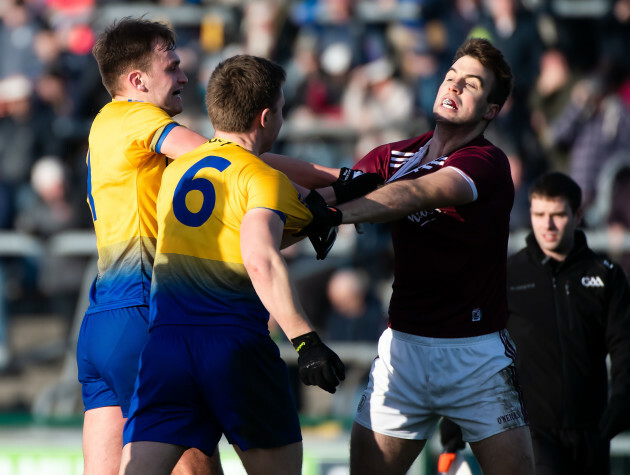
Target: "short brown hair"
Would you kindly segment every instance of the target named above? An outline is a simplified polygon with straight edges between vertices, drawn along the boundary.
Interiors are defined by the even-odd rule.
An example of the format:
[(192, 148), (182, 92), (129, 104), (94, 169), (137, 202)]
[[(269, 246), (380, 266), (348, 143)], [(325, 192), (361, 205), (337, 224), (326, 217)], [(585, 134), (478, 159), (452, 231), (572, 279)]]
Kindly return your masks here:
[(208, 83), (206, 93), (206, 104), (210, 120), (215, 130), (227, 132), (241, 133), (249, 130), (257, 114), (267, 108), (273, 110), (280, 95), (282, 86), (286, 78), (286, 72), (281, 66), (264, 58), (248, 55), (237, 55), (222, 61), (213, 71)]
[(486, 39), (480, 38), (470, 38), (459, 47), (455, 55), (453, 63), (464, 56), (469, 56), (477, 60), (486, 68), (492, 71), (495, 79), (493, 87), (488, 96), (488, 103), (498, 104), (501, 109), (512, 91), (514, 79), (511, 69), (500, 50), (493, 46), (491, 42)]
[(581, 188), (572, 178), (565, 174), (557, 171), (553, 171), (544, 174), (536, 179), (532, 185), (529, 192), (529, 197), (530, 203), (533, 197), (552, 199), (562, 198), (566, 199), (574, 215), (581, 206), (582, 196)]
[(112, 97), (117, 93), (118, 83), (120, 77), (132, 69), (138, 69), (146, 73), (151, 68), (152, 55), (157, 44), (166, 51), (175, 49), (176, 36), (173, 30), (165, 24), (140, 18), (125, 17), (109, 26), (98, 38), (92, 50), (93, 55), (97, 61), (103, 84)]

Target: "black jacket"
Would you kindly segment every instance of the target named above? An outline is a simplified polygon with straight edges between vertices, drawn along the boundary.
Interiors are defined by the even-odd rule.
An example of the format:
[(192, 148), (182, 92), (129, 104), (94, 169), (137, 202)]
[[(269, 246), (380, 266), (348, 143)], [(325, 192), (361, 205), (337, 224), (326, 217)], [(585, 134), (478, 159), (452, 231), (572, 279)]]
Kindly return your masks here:
[[(574, 248), (564, 262), (553, 261), (543, 253), (532, 234), (527, 237), (527, 246), (509, 259), (507, 268), (509, 317), (507, 328), (516, 345), (518, 354), (517, 366), (519, 379), (532, 428), (539, 428), (600, 430), (609, 438), (624, 430), (630, 429), (630, 287), (624, 272), (619, 266), (596, 254), (588, 246), (583, 231), (576, 231)], [(607, 353), (611, 358), (611, 398), (608, 404)]]

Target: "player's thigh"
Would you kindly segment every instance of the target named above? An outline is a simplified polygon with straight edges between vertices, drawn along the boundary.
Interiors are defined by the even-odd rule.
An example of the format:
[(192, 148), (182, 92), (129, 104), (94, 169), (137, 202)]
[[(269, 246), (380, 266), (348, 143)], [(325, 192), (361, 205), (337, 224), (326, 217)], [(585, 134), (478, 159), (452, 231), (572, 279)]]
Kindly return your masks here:
[(470, 446), (483, 471), (484, 475), (501, 475), (505, 474), (518, 475), (530, 475), (534, 474), (534, 462), (530, 431), (528, 427), (524, 426), (499, 433), (477, 442), (471, 442)]
[(243, 451), (236, 445), (233, 446), (249, 475), (265, 475), (269, 474), (280, 475), (297, 475), (301, 474), (303, 451), (302, 441), (283, 446), (272, 448), (254, 448)]
[(122, 452), (122, 460), (119, 472), (120, 475), (170, 475), (177, 462), (186, 449), (185, 447), (176, 445), (157, 442), (143, 442), (131, 442), (124, 446)]
[(399, 474), (403, 475), (407, 472), (425, 445), (426, 440), (403, 439), (389, 436), (375, 432), (355, 422), (352, 429), (350, 445), (350, 473), (358, 475), (371, 474), (378, 475), (383, 474), (394, 475)]
[(120, 466), (122, 441), (122, 433), (125, 420), (123, 417), (119, 406), (110, 406), (92, 409), (85, 412), (83, 428), (83, 445), (84, 471), (85, 475), (116, 475)]

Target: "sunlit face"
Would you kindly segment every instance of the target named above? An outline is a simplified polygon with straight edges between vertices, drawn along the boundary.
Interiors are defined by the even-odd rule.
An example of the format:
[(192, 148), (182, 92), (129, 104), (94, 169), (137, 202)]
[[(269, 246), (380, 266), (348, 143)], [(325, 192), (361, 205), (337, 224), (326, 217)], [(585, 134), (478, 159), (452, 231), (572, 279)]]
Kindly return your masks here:
[(574, 232), (580, 221), (581, 215), (580, 211), (573, 213), (566, 198), (553, 198), (532, 196), (531, 200), (530, 211), (531, 222), (534, 235), (540, 247), (545, 254), (557, 260), (564, 260), (572, 248), (574, 240)]
[(143, 82), (148, 90), (146, 101), (152, 103), (166, 111), (170, 116), (174, 116), (183, 111), (182, 94), (184, 85), (189, 81), (180, 67), (180, 58), (174, 50), (164, 51), (157, 47), (154, 50), (153, 59), (150, 71), (143, 76)]
[(479, 61), (469, 56), (463, 56), (452, 65), (439, 88), (433, 108), (433, 112), (436, 122), (445, 122), (450, 124), (459, 125), (475, 124), (484, 118), (491, 119), (494, 115), (486, 117), (493, 108), (499, 109), (497, 104), (488, 104), (488, 95), (493, 86), (494, 78), (492, 72), (484, 67)]
[(270, 110), (267, 112), (264, 133), (264, 141), (262, 147), (261, 153), (271, 150), (283, 124), (283, 108), (285, 104), (285, 98), (282, 88), (279, 97), (276, 102), (274, 111)]

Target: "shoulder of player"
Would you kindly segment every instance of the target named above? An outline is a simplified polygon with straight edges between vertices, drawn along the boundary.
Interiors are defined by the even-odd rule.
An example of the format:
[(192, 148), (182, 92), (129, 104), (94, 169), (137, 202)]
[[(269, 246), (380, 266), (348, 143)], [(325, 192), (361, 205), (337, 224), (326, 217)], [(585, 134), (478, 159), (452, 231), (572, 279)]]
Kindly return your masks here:
[(473, 156), (481, 157), (495, 161), (506, 162), (508, 161), (505, 152), (482, 136), (480, 136), (450, 154), (448, 158), (454, 158), (462, 156)]

